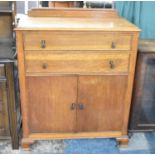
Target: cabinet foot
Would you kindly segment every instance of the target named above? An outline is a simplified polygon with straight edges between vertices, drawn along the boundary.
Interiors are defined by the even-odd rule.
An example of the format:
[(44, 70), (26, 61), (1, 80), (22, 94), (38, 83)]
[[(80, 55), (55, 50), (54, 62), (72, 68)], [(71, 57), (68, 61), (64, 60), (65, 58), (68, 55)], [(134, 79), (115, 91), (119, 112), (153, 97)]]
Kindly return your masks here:
[(116, 139), (118, 143), (119, 148), (120, 147), (124, 147), (122, 148), (127, 147), (128, 147), (129, 140), (128, 136), (122, 136), (124, 137), (116, 138)]
[(21, 143), (21, 145), (22, 149), (26, 151), (30, 150), (30, 148), (31, 144), (35, 141), (30, 140), (26, 140), (24, 138)]

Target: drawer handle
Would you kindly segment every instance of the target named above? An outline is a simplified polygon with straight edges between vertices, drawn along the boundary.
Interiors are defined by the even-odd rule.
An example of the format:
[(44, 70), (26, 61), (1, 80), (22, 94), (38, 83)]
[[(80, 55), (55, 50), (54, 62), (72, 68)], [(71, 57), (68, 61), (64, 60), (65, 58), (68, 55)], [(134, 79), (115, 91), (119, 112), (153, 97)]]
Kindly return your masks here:
[(111, 47), (113, 49), (117, 48), (116, 47), (116, 43), (114, 42), (112, 42)]
[(42, 66), (43, 69), (47, 69), (48, 65), (47, 63), (43, 63)]
[(113, 61), (111, 60), (109, 61), (110, 67), (111, 69), (115, 68), (115, 65)]
[(76, 108), (76, 103), (72, 103), (70, 107), (70, 110), (75, 110)]
[(82, 110), (84, 110), (84, 106), (81, 102), (80, 104), (77, 105), (79, 105), (79, 109)]
[(41, 40), (41, 48), (46, 48), (46, 41), (45, 40)]

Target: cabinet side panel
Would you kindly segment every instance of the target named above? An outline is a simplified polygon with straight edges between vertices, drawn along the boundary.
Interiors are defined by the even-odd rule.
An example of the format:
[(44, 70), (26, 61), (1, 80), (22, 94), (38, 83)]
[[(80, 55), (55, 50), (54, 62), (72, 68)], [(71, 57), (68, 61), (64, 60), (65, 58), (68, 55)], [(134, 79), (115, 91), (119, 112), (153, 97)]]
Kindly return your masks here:
[(122, 131), (123, 135), (127, 135), (128, 131), (128, 125), (129, 117), (131, 102), (133, 88), (133, 84), (134, 78), (135, 70), (137, 55), (137, 48), (138, 42), (139, 32), (134, 32), (132, 42), (132, 49), (130, 57), (129, 66), (128, 82), (127, 86), (126, 90), (127, 88), (125, 99), (123, 110), (123, 126)]
[(21, 106), (22, 115), (23, 129), (23, 137), (26, 138), (27, 138), (29, 134), (28, 123), (28, 117), (27, 100), (26, 91), (25, 74), (25, 64), (24, 60), (23, 43), (23, 39), (22, 32), (20, 31), (16, 31), (16, 40), (17, 46), (16, 44), (18, 55), (18, 62), (19, 78), (20, 90)]

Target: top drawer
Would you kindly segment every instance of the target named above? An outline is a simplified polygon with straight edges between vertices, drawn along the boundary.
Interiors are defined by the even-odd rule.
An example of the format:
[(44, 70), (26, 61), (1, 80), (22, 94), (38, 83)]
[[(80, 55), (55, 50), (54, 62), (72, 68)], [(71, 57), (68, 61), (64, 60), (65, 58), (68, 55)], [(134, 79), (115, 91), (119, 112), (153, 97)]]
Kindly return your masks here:
[(106, 33), (108, 32), (63, 32), (65, 31), (53, 32), (34, 31), (32, 32), (25, 32), (24, 35), (24, 49), (27, 50), (103, 50), (127, 50), (129, 51), (131, 47), (131, 41), (132, 37), (131, 35), (127, 33), (112, 32)]

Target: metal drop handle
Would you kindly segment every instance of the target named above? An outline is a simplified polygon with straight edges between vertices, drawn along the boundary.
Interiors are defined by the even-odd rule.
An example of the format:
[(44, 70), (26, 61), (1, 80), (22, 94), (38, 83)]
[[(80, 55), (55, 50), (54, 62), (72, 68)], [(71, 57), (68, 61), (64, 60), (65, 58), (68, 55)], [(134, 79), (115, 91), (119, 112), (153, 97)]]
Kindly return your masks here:
[(111, 70), (112, 69), (116, 66), (115, 65), (114, 62), (111, 60), (109, 62)]
[(72, 103), (70, 107), (70, 110), (75, 110), (76, 108), (76, 103)]
[(47, 69), (48, 68), (48, 64), (47, 63), (43, 63), (42, 66), (43, 69)]
[(46, 48), (46, 41), (45, 40), (41, 40), (41, 48)]
[(85, 107), (84, 106), (82, 103), (77, 104), (79, 105), (79, 109), (82, 110), (84, 110)]
[(111, 47), (112, 49), (116, 48), (116, 43), (114, 42), (112, 42)]

